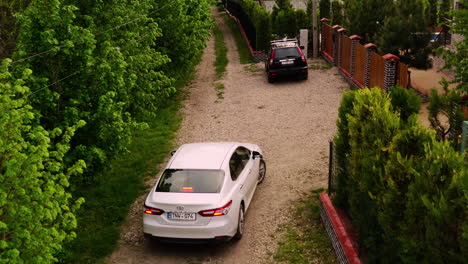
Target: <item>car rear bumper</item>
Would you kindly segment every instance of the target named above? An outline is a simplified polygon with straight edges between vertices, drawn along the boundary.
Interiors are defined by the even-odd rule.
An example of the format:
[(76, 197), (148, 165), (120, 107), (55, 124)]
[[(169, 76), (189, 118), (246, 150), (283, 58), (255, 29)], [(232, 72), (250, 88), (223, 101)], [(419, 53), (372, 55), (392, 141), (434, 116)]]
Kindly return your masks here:
[(307, 74), (308, 70), (308, 67), (306, 66), (302, 67), (296, 67), (286, 68), (274, 69), (270, 69), (268, 70), (268, 74), (271, 76), (288, 76), (299, 75), (303, 75)]
[(157, 222), (156, 218), (161, 216), (149, 215), (144, 214), (143, 219), (143, 232), (147, 235), (160, 238), (190, 239), (221, 239), (224, 237), (231, 237), (235, 235), (237, 227), (229, 217), (215, 217), (206, 225), (193, 226), (187, 225), (164, 225)]

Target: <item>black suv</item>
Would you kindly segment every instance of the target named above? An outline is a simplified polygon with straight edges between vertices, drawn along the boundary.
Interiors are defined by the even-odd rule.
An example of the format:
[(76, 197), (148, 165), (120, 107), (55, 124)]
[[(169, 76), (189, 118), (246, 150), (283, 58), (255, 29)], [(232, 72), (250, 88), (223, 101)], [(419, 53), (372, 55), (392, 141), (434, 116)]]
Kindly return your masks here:
[(295, 76), (307, 80), (308, 76), (308, 70), (307, 61), (301, 49), (298, 45), (296, 39), (283, 39), (279, 40), (271, 41), (271, 48), (268, 55), (268, 59), (265, 63), (265, 68), (268, 76), (268, 80), (271, 84), (277, 77), (282, 76)]

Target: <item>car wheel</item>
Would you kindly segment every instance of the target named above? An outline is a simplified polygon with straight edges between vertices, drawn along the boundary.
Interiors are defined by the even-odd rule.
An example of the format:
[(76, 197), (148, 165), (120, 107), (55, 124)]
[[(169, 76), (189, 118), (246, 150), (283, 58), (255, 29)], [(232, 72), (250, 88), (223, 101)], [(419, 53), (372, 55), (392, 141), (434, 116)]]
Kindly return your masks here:
[(262, 183), (265, 177), (266, 173), (266, 164), (263, 159), (261, 161), (260, 159), (259, 169), (259, 173), (258, 184)]
[(244, 231), (245, 226), (244, 211), (244, 206), (241, 204), (239, 211), (239, 215), (237, 231), (233, 238), (236, 240), (240, 240), (242, 238)]
[(268, 75), (268, 81), (269, 83), (273, 83), (274, 82), (274, 78), (269, 74)]
[(303, 80), (307, 80), (308, 78), (308, 74), (307, 73), (303, 76)]

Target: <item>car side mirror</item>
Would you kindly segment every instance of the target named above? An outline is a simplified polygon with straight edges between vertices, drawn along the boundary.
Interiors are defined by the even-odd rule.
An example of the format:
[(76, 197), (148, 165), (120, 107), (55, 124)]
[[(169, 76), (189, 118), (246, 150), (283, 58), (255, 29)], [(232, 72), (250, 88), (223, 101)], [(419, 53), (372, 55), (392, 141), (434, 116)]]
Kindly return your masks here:
[(300, 46), (300, 49), (304, 49), (305, 47), (304, 46)]
[(172, 155), (173, 157), (176, 152), (176, 150), (174, 150), (169, 153), (171, 153), (171, 157)]
[(259, 159), (263, 158), (261, 154), (258, 152), (254, 151), (253, 154), (253, 158), (254, 160), (258, 158), (261, 158)]

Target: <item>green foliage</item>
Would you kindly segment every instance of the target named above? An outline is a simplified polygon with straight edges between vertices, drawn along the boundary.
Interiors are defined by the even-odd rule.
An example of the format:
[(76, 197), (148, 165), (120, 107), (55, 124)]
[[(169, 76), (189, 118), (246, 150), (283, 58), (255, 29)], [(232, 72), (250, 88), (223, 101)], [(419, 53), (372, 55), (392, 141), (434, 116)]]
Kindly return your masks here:
[(355, 100), (356, 93), (351, 91), (345, 91), (342, 96), (341, 103), (338, 112), (337, 128), (338, 132), (334, 139), (334, 143), (336, 147), (336, 155), (338, 164), (337, 179), (336, 188), (332, 190), (335, 192), (334, 199), (334, 203), (344, 208), (349, 208), (347, 186), (348, 186), (349, 176), (347, 168), (347, 157), (350, 152), (350, 147), (349, 142), (350, 138), (348, 133), (349, 129), (348, 125), (349, 121), (347, 116), (350, 114), (353, 109)]
[(380, 32), (380, 36), (377, 41), (382, 53), (390, 53), (398, 55), (402, 61), (410, 66), (423, 69), (432, 67), (429, 57), (431, 51), (430, 44), (431, 34), (425, 29), (428, 24), (427, 19), (424, 13), (424, 8), (421, 0), (399, 0), (395, 2), (394, 11), (391, 16), (386, 17), (383, 22), (384, 24)]
[(337, 25), (343, 25), (344, 21), (343, 11), (343, 7), (342, 3), (338, 0), (333, 0), (331, 4), (332, 16), (331, 18), (332, 24)]
[(437, 139), (440, 140), (448, 140), (455, 150), (459, 149), (458, 137), (462, 131), (461, 125), (463, 121), (463, 115), (460, 102), (461, 98), (461, 92), (458, 90), (449, 90), (447, 81), (444, 78), (441, 82), (444, 88), (444, 94), (439, 94), (436, 89), (431, 89), (431, 96), (429, 97), (430, 103), (427, 108), (429, 111), (429, 120), (432, 128), (436, 131)]
[(436, 27), (438, 25), (437, 21), (438, 3), (440, 1), (434, 0), (427, 0), (427, 2), (425, 8), (425, 14), (427, 18), (428, 26)]
[(450, 20), (451, 16), (450, 12), (452, 8), (453, 1), (451, 0), (441, 0), (443, 1), (439, 1), (438, 20), (439, 23), (445, 23), (449, 18)]
[[(39, 0), (33, 2), (19, 18), (21, 30), (18, 40), (18, 50), (15, 55), (16, 60), (26, 59), (21, 63), (15, 64), (17, 72), (21, 72), (24, 67), (30, 67), (34, 73), (28, 84), (35, 93), (30, 98), (34, 111), (41, 115), (40, 124), (49, 129), (56, 127), (62, 128), (70, 126), (80, 120), (85, 120), (87, 125), (78, 131), (71, 142), (71, 150), (64, 159), (70, 164), (79, 159), (84, 159), (88, 165), (84, 175), (73, 179), (74, 183), (88, 183), (94, 181), (109, 161), (116, 155), (127, 151), (126, 147), (130, 143), (132, 131), (147, 128), (147, 124), (141, 121), (154, 118), (159, 106), (175, 91), (174, 84), (175, 80), (190, 70), (202, 53), (212, 25), (208, 0), (195, 2), (187, 0), (156, 2), (152, 0), (136, 1), (95, 1), (57, 0), (49, 1)], [(38, 54), (42, 55), (28, 58), (29, 54)]]
[(269, 46), (269, 42), (271, 38), (272, 30), (272, 24), (270, 15), (266, 9), (255, 1), (251, 0), (242, 0), (240, 2), (241, 6), (247, 15), (250, 19), (254, 26), (256, 31), (256, 41), (255, 46), (257, 50), (266, 50)]
[(271, 15), (272, 25), (272, 31), (274, 35), (280, 38), (287, 37), (295, 37), (299, 34), (299, 30), (302, 29), (309, 28), (310, 22), (309, 17), (305, 11), (301, 9), (293, 9), (291, 5), (287, 5), (280, 9), (275, 7)]
[(421, 106), (422, 100), (415, 92), (414, 90), (406, 89), (399, 86), (391, 88), (390, 96), (391, 98), (391, 103), (395, 111), (399, 113), (400, 117), (404, 122), (408, 121), (409, 117), (415, 114), (418, 114)]
[[(468, 243), (468, 214), (466, 210), (468, 203), (466, 192), (468, 181), (467, 167), (462, 156), (449, 146), (449, 142), (436, 140), (435, 133), (424, 128), (417, 120), (417, 115), (410, 115), (404, 123), (399, 114), (413, 95), (405, 94), (394, 88), (392, 98), (388, 97), (379, 89), (353, 91), (353, 96), (346, 94), (339, 112), (338, 133), (336, 138), (337, 154), (345, 151), (348, 173), (347, 185), (341, 185), (345, 190), (337, 190), (348, 202), (348, 212), (359, 235), (368, 263), (463, 263)], [(349, 149), (339, 150), (348, 147), (343, 142), (349, 142)]]
[(12, 0), (8, 1), (0, 1), (0, 34), (1, 38), (0, 45), (0, 58), (6, 58), (10, 57), (13, 52), (16, 45), (16, 40), (19, 29), (18, 25), (16, 22), (15, 14), (23, 12), (26, 7), (28, 6), (31, 1), (29, 0)]
[(168, 56), (171, 62), (163, 65), (162, 69), (166, 75), (177, 79), (184, 75), (186, 71), (193, 68), (194, 63), (198, 62), (206, 46), (206, 42), (210, 35), (210, 31), (215, 24), (211, 17), (210, 10), (212, 1), (208, 0), (193, 1), (191, 0), (162, 0), (156, 1), (152, 0), (153, 8), (156, 11), (150, 15), (161, 30), (163, 37), (157, 38), (153, 47), (157, 51)]
[(48, 131), (36, 124), (37, 115), (33, 112), (31, 106), (26, 103), (23, 96), (30, 91), (24, 84), (30, 77), (31, 71), (26, 68), (20, 78), (16, 78), (9, 73), (8, 65), (11, 60), (5, 60), (2, 64), (0, 71), (0, 107), (2, 114), (0, 118), (0, 190), (0, 263), (50, 263), (56, 261), (54, 254), (61, 249), (63, 242), (73, 239), (76, 235), (73, 231), (76, 227), (77, 223), (74, 213), (80, 206), (84, 199), (73, 200), (68, 190), (70, 177), (79, 175), (85, 167), (84, 161), (80, 160), (70, 166), (66, 166), (63, 161), (66, 153), (70, 148), (69, 143), (76, 130), (84, 125), (84, 121), (79, 121), (71, 127), (59, 128)]
[(273, 10), (282, 10), (293, 9), (293, 7), (291, 3), (291, 0), (275, 0), (276, 6), (273, 7)]
[(319, 12), (320, 18), (326, 18), (330, 19), (331, 17), (331, 7), (330, 0), (320, 0), (319, 5)]
[[(444, 68), (455, 73), (455, 76), (452, 82), (457, 84), (457, 89), (465, 93), (468, 93), (468, 29), (466, 25), (468, 24), (468, 9), (461, 9), (452, 11), (453, 19), (450, 23), (450, 30), (452, 34), (457, 34), (462, 36), (459, 42), (453, 43), (456, 49), (445, 49), (444, 47), (440, 47), (436, 52), (441, 55), (445, 62)], [(462, 0), (461, 2), (466, 8), (468, 5), (468, 0)]]
[(384, 19), (392, 14), (393, 1), (383, 0), (355, 0), (351, 1), (345, 1), (345, 7), (346, 11), (345, 16), (345, 27), (348, 31), (349, 35), (358, 35), (364, 38), (366, 42), (375, 43), (377, 35), (384, 23)]

